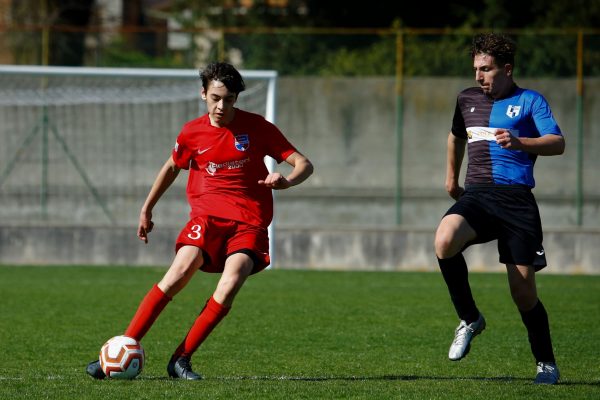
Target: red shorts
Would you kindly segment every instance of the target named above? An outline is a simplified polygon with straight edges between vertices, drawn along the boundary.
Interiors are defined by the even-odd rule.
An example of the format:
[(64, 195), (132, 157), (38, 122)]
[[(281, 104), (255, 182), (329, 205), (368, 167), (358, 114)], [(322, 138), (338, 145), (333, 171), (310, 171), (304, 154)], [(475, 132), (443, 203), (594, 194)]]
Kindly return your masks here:
[(205, 272), (211, 272), (218, 273), (223, 272), (226, 259), (230, 255), (241, 252), (246, 254), (250, 253), (254, 262), (253, 274), (262, 270), (270, 264), (269, 249), (269, 241), (267, 229), (237, 221), (229, 220), (211, 216), (199, 216), (189, 221), (180, 233), (177, 239), (175, 248), (176, 252), (183, 246), (188, 245), (194, 246), (203, 250), (204, 262), (200, 269)]

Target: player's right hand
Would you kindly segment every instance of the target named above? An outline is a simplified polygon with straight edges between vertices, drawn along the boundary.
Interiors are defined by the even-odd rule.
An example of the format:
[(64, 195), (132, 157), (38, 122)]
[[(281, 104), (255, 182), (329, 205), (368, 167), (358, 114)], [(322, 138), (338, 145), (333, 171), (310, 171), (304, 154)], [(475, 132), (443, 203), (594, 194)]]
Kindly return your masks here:
[(147, 213), (141, 212), (140, 217), (137, 233), (138, 238), (148, 244), (148, 234), (152, 231), (154, 224), (151, 219), (153, 214)]
[(455, 186), (448, 190), (449, 195), (455, 200), (458, 200), (463, 193), (464, 192), (464, 188), (460, 186)]

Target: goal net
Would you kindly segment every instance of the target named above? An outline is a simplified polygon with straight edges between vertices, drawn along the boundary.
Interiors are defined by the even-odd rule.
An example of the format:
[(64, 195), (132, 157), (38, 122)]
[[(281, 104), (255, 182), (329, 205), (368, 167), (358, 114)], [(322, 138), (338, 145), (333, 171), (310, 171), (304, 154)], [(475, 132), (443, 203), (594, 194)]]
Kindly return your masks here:
[[(9, 224), (111, 225), (137, 225), (140, 208), (158, 171), (169, 155), (179, 131), (184, 123), (207, 112), (200, 98), (201, 84), (197, 70), (0, 66), (0, 220)], [(241, 70), (248, 89), (240, 94), (237, 107), (260, 114), (274, 123), (277, 72)], [(186, 179), (179, 178), (153, 211), (163, 225), (182, 224), (189, 213), (185, 195)]]

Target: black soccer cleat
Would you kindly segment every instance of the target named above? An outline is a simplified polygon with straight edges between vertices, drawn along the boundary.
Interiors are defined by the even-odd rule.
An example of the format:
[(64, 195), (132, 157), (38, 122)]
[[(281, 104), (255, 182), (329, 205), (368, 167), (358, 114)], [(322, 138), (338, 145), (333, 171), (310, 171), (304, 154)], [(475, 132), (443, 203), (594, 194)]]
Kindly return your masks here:
[(100, 360), (96, 360), (89, 363), (86, 368), (86, 373), (95, 379), (96, 379), (100, 380), (106, 378), (106, 376), (102, 369), (100, 365)]
[(189, 358), (183, 357), (172, 357), (168, 364), (167, 369), (168, 375), (173, 378), (179, 379), (192, 380), (199, 380), (203, 377), (192, 370), (191, 362)]

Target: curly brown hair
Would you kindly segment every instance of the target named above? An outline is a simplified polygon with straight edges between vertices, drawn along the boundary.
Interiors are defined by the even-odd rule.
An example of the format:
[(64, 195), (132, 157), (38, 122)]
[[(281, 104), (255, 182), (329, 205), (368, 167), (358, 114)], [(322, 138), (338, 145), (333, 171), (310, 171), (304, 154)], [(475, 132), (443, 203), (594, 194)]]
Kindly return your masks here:
[(224, 83), (227, 89), (237, 94), (245, 90), (245, 84), (241, 75), (237, 70), (237, 69), (230, 64), (222, 62), (215, 62), (209, 64), (200, 72), (200, 76), (204, 89), (208, 90), (209, 83), (214, 80)]
[(500, 66), (506, 64), (510, 64), (514, 66), (514, 62), (516, 50), (516, 45), (514, 41), (505, 35), (492, 33), (477, 34), (473, 39), (471, 53), (472, 59), (478, 54), (486, 54), (494, 57), (495, 63)]

